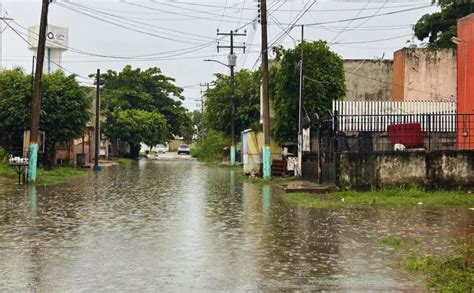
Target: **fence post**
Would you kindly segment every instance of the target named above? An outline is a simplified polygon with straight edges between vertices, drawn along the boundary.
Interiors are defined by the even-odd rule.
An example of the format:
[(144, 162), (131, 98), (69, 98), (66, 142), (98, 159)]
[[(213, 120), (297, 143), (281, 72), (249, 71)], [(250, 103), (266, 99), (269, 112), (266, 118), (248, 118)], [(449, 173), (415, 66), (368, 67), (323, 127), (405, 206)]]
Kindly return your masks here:
[(431, 114), (427, 114), (428, 116), (428, 149), (430, 152), (431, 148)]

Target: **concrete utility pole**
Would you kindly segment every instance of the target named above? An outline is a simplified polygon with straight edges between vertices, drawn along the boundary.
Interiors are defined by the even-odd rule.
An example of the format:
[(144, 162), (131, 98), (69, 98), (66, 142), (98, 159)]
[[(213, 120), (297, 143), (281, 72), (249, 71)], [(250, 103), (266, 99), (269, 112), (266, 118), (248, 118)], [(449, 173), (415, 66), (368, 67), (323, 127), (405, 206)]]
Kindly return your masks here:
[(94, 168), (95, 172), (100, 170), (99, 164), (100, 150), (100, 69), (97, 69), (96, 82), (96, 106), (95, 137), (95, 153), (94, 164)]
[(268, 82), (268, 48), (267, 25), (267, 9), (266, 0), (260, 0), (260, 4), (261, 16), (260, 20), (262, 33), (261, 37), (261, 41), (262, 75), (262, 93), (263, 115), (264, 146), (262, 151), (263, 159), (263, 178), (267, 179), (271, 179), (271, 149), (270, 145), (271, 141), (270, 132), (270, 107), (269, 103)]
[(34, 85), (34, 91), (32, 103), (31, 120), (30, 141), (28, 154), (29, 158), (28, 175), (28, 182), (34, 183), (36, 180), (36, 174), (38, 151), (39, 129), (41, 101), (41, 85), (43, 69), (46, 40), (46, 33), (48, 16), (49, 0), (42, 0), (42, 5), (37, 53), (37, 58)]
[(234, 69), (236, 65), (237, 58), (234, 53), (234, 49), (238, 48), (243, 50), (245, 54), (245, 46), (234, 46), (234, 36), (246, 36), (246, 33), (238, 33), (231, 30), (230, 33), (217, 33), (218, 36), (230, 36), (230, 46), (223, 46), (217, 45), (218, 53), (221, 48), (230, 48), (230, 53), (228, 56), (228, 67), (230, 68), (231, 96), (231, 140), (230, 161), (231, 165), (235, 165), (236, 161), (235, 156), (235, 100), (234, 94), (235, 96), (235, 78)]

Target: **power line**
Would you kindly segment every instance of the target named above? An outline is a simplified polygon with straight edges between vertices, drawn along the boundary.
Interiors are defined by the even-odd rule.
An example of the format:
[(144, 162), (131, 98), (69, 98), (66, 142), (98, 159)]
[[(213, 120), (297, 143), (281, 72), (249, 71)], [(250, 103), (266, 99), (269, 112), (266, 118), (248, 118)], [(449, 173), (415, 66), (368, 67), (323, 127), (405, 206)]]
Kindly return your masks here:
[[(207, 20), (220, 21), (219, 19), (211, 18), (209, 18), (209, 16), (205, 17), (193, 14), (185, 14), (173, 11), (170, 11), (148, 6), (135, 3), (132, 3), (124, 0), (123, 3), (134, 6), (144, 8), (150, 10), (168, 13), (169, 14), (181, 16), (186, 16), (190, 18)], [(226, 22), (230, 22), (237, 23), (237, 18), (227, 16), (225, 17), (233, 20), (226, 20)], [(216, 17), (216, 16), (220, 17), (222, 15), (208, 12), (204, 13), (207, 14)], [(200, 11), (196, 11), (199, 12), (203, 13), (205, 12)]]
[(358, 44), (371, 43), (385, 41), (390, 40), (397, 39), (405, 37), (411, 36), (414, 34), (407, 34), (403, 35), (381, 39), (371, 40), (360, 41), (348, 42), (340, 42), (328, 43), (331, 44), (335, 45), (342, 44)]
[(305, 26), (317, 26), (323, 24), (340, 23), (345, 22), (349, 22), (355, 20), (359, 20), (376, 17), (390, 15), (418, 10), (428, 8), (433, 6), (431, 5), (423, 5), (425, 6), (421, 6), (413, 8), (399, 10), (383, 13), (368, 16), (364, 16), (355, 18), (344, 19), (331, 21), (312, 23), (309, 23), (303, 25)]
[[(354, 20), (351, 20), (351, 21), (347, 23), (343, 30), (339, 31), (333, 38), (330, 42), (334, 42), (342, 33), (346, 31), (347, 28), (351, 25)], [(366, 7), (370, 4), (371, 0), (368, 0), (367, 2), (361, 10), (359, 10), (355, 17), (356, 18), (363, 12)]]
[[(168, 57), (178, 56), (181, 52), (183, 55), (198, 51), (207, 47), (213, 46), (216, 43), (214, 42), (209, 42), (198, 46), (194, 46), (186, 48), (167, 51), (153, 53), (140, 55), (124, 56), (108, 55), (91, 52), (86, 51), (81, 49), (74, 48), (70, 46), (64, 46), (64, 48), (76, 53), (83, 55), (86, 55), (96, 57), (106, 58), (123, 59), (127, 60), (137, 58), (137, 59), (144, 58), (148, 58), (156, 56), (165, 55)], [(13, 21), (15, 24), (24, 30), (28, 31), (28, 29), (17, 22)]]
[[(208, 41), (213, 39), (212, 37), (208, 37), (200, 35), (190, 33), (176, 30), (169, 28), (160, 27), (155, 25), (151, 25), (151, 24), (133, 20), (126, 17), (121, 16), (105, 12), (88, 7), (84, 5), (80, 5), (75, 3), (69, 2), (73, 5), (92, 12), (98, 13), (104, 15), (110, 16), (114, 18), (118, 18), (120, 20), (126, 20), (130, 22), (139, 24), (147, 26), (152, 28), (156, 28), (162, 30), (169, 31), (184, 35), (205, 39)], [(182, 36), (171, 34), (170, 35), (181, 37)], [(198, 40), (201, 41), (203, 40)]]
[[(59, 64), (55, 62), (50, 60), (50, 62), (51, 62), (60, 68), (67, 72), (69, 72), (77, 76), (78, 77), (88, 80), (91, 80), (91, 78), (83, 76), (79, 74), (73, 72), (67, 69)], [(26, 39), (8, 23), (4, 21), (5, 24), (14, 32), (26, 43), (31, 47), (34, 47), (34, 45), (32, 44)]]
[[(111, 19), (106, 17), (102, 16), (102, 18), (91, 14), (83, 10), (76, 8), (72, 7), (69, 5), (65, 5), (61, 3), (57, 3), (57, 5), (67, 9), (87, 16), (100, 21), (119, 27), (146, 35), (175, 42), (182, 43), (187, 43), (185, 44), (192, 43), (197, 44), (196, 42), (182, 39), (177, 39), (163, 35), (162, 33), (158, 34), (157, 31), (151, 30), (145, 31), (143, 27), (138, 27), (140, 26), (133, 25), (133, 27), (129, 26), (119, 23), (115, 22), (115, 20), (109, 20)], [(130, 22), (126, 24), (131, 25)]]

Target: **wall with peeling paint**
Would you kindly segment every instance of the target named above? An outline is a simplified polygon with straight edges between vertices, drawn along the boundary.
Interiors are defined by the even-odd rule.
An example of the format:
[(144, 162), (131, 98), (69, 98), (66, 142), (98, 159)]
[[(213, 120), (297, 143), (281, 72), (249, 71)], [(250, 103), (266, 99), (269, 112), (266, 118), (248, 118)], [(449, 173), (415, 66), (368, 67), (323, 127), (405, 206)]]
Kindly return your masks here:
[(392, 78), (392, 60), (345, 59), (344, 63), (345, 79), (347, 91), (345, 100), (360, 101), (388, 101), (392, 100), (392, 92), (391, 88)]
[(338, 154), (338, 161), (337, 171), (338, 185), (345, 188), (364, 189), (405, 186), (413, 186), (415, 185), (433, 188), (464, 187), (474, 187), (474, 152), (470, 151), (437, 151), (435, 152), (391, 152), (369, 153), (344, 153)]
[(427, 48), (404, 48), (394, 53), (394, 70), (392, 82), (392, 90), (393, 100), (398, 101), (408, 101), (412, 100), (423, 101), (456, 101), (457, 93), (457, 68), (456, 51), (453, 49), (432, 50)]

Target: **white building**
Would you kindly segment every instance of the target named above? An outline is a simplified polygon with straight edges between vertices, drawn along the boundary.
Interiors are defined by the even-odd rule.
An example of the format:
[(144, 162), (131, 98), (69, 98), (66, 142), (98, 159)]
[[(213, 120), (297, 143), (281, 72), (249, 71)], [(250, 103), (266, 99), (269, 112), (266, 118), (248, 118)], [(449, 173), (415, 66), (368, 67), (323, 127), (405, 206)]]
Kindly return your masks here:
[[(62, 70), (62, 56), (63, 52), (67, 50), (68, 46), (68, 28), (60, 27), (52, 25), (48, 25), (47, 29), (46, 38), (46, 45), (44, 62), (43, 71), (45, 73), (51, 73), (57, 70)], [(36, 57), (37, 51), (38, 40), (39, 32), (39, 26), (33, 26), (28, 28), (28, 37), (29, 49), (33, 51)]]

